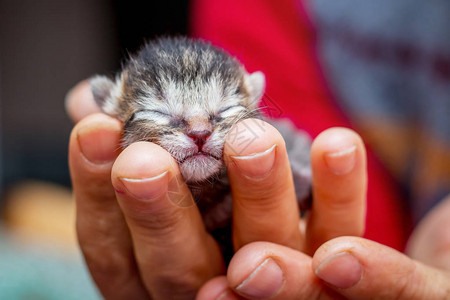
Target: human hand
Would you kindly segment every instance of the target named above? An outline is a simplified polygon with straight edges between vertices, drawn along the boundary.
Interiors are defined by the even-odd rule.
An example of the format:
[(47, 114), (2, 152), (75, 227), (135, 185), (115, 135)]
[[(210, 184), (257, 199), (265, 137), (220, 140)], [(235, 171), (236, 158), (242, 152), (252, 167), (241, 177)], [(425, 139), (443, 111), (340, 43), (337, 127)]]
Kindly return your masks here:
[(446, 245), (445, 254), (440, 252), (440, 259), (446, 258), (447, 263), (439, 269), (430, 267), (388, 247), (365, 239), (354, 237), (339, 237), (324, 243), (316, 252), (312, 258), (298, 251), (278, 245), (265, 242), (255, 242), (244, 247), (235, 254), (229, 266), (227, 276), (217, 277), (206, 283), (199, 292), (197, 299), (216, 299), (223, 294), (222, 299), (238, 299), (242, 296), (255, 299), (376, 299), (450, 299), (450, 273), (448, 267), (450, 252), (448, 246), (448, 228), (446, 243), (439, 243), (441, 252)]
[(407, 249), (408, 256), (381, 244), (357, 237), (339, 237), (326, 242), (311, 257), (299, 251), (271, 243), (263, 242), (250, 243), (237, 252), (230, 263), (226, 276), (217, 277), (207, 282), (199, 292), (197, 299), (237, 299), (242, 296), (254, 299), (379, 299), (450, 299), (450, 195), (429, 213), (417, 226), (410, 239)]
[[(137, 143), (126, 149), (119, 155), (118, 146), (122, 128), (119, 121), (98, 113), (79, 122), (72, 132), (69, 157), (75, 197), (77, 202), (77, 230), (81, 247), (91, 273), (99, 288), (106, 298), (147, 298), (149, 293), (156, 298), (165, 298), (176, 295), (191, 298), (204, 282), (224, 271), (217, 246), (208, 233), (204, 230), (198, 211), (194, 205), (172, 205), (179, 200), (185, 204), (193, 201), (184, 183), (173, 185), (172, 178), (179, 178), (179, 170), (170, 156), (162, 148), (150, 143)], [(310, 253), (320, 244), (333, 237), (345, 234), (361, 234), (364, 228), (365, 198), (365, 157), (362, 142), (354, 133), (343, 129), (336, 129), (324, 134), (313, 147), (314, 191), (314, 206), (304, 233), (299, 227), (299, 215), (283, 140), (276, 130), (268, 124), (258, 124), (256, 120), (247, 120), (238, 124), (237, 130), (254, 127), (245, 134), (257, 132), (256, 139), (245, 149), (240, 149), (239, 140), (227, 142), (224, 155), (233, 191), (234, 207), (233, 241), (236, 249), (254, 241), (264, 240)], [(84, 91), (77, 94), (75, 89), (69, 97), (74, 97), (71, 107), (79, 105), (76, 99), (89, 94)], [(169, 189), (177, 199), (165, 197)], [(335, 189), (344, 183), (348, 189)]]

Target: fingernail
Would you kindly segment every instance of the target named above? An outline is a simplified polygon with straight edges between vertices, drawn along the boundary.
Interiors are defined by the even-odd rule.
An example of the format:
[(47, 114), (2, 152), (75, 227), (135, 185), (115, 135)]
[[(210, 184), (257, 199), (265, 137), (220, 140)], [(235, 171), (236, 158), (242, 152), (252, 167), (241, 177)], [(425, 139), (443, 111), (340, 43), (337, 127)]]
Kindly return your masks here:
[(236, 290), (244, 296), (253, 299), (263, 299), (268, 298), (274, 296), (279, 293), (284, 283), (284, 276), (282, 270), (275, 260), (271, 258), (267, 258), (264, 262), (255, 269), (241, 284), (236, 287)]
[(120, 128), (115, 128), (114, 124), (105, 124), (107, 123), (91, 126), (81, 127), (77, 132), (77, 140), (82, 154), (89, 162), (96, 164), (103, 164), (111, 162), (116, 158), (120, 143)]
[(136, 179), (120, 177), (120, 180), (129, 194), (135, 198), (141, 200), (151, 200), (156, 198), (162, 195), (167, 192), (168, 180), (168, 170), (162, 173), (153, 177), (147, 178), (140, 178)]
[(262, 152), (244, 156), (233, 156), (231, 157), (233, 161), (240, 171), (247, 177), (254, 179), (263, 179), (269, 174), (273, 167), (275, 159), (275, 155), (276, 143), (273, 146), (266, 150)]
[(351, 253), (347, 252), (343, 252), (341, 253), (335, 254), (329, 257), (325, 260), (316, 268), (315, 273), (318, 277), (329, 284), (338, 288), (348, 288), (358, 283), (362, 276), (362, 267), (360, 263)]
[(356, 160), (355, 156), (356, 149), (355, 145), (340, 151), (325, 154), (325, 160), (327, 165), (332, 172), (337, 175), (343, 175), (348, 173), (354, 168)]

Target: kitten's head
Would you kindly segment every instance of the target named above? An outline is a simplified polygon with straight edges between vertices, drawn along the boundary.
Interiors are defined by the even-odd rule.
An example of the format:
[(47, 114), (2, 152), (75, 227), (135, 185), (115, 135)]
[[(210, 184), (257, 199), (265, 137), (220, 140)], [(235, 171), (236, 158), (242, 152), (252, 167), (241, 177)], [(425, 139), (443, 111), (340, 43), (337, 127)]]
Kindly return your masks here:
[(169, 152), (178, 161), (181, 172), (187, 182), (197, 182), (206, 180), (220, 171), (223, 165), (222, 153), (226, 135), (234, 123), (244, 118), (257, 116), (257, 105), (264, 92), (265, 84), (264, 75), (260, 72), (248, 74), (238, 61), (223, 51), (201, 41), (194, 41), (182, 38), (175, 39), (161, 39), (147, 45), (135, 56), (130, 59), (119, 76), (113, 81), (103, 76), (94, 77), (90, 82), (94, 98), (104, 112), (121, 120), (124, 124), (124, 132), (123, 141), (125, 146), (137, 141), (150, 141), (158, 144)]

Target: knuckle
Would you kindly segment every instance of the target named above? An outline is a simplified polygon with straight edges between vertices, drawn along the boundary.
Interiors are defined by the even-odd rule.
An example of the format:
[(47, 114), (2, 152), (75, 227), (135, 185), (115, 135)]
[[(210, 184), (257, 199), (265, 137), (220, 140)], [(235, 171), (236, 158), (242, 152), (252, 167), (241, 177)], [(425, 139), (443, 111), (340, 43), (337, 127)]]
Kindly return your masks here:
[(191, 295), (192, 299), (205, 281), (205, 278), (209, 278), (210, 269), (210, 265), (205, 264), (201, 263), (194, 265), (189, 264), (184, 266), (176, 266), (173, 268), (169, 268), (161, 269), (157, 276), (154, 277), (150, 285), (158, 288), (158, 294), (163, 295), (167, 299), (169, 294), (171, 299), (186, 298), (187, 295)]
[(233, 198), (238, 200), (241, 205), (245, 208), (251, 210), (255, 209), (260, 210), (268, 210), (276, 208), (280, 205), (280, 199), (284, 200), (290, 198), (294, 198), (294, 193), (292, 189), (288, 189), (283, 186), (279, 185), (272, 185), (267, 184), (262, 186), (258, 184), (249, 188), (245, 191), (240, 192), (239, 194), (235, 193)]
[(425, 282), (423, 282), (423, 278), (417, 268), (417, 265), (411, 261), (407, 267), (401, 272), (397, 274), (393, 274), (394, 276), (394, 283), (398, 287), (392, 299), (422, 299), (421, 295), (423, 296), (421, 288), (425, 286)]
[(91, 213), (90, 215), (82, 214), (78, 214), (76, 224), (79, 245), (88, 266), (94, 278), (101, 281), (105, 278), (109, 280), (116, 280), (121, 282), (129, 277), (134, 267), (134, 255), (127, 229), (122, 216), (119, 210), (110, 209), (99, 214)]
[(131, 248), (126, 251), (122, 251), (115, 249), (107, 242), (93, 242), (89, 243), (81, 243), (80, 246), (88, 267), (94, 279), (102, 281), (106, 279), (109, 281), (118, 282), (124, 282), (130, 277), (135, 267), (133, 263), (134, 259), (132, 250)]
[(183, 218), (183, 211), (180, 209), (172, 209), (168, 208), (165, 209), (154, 211), (151, 209), (134, 209), (133, 211), (129, 211), (126, 216), (130, 225), (130, 230), (134, 233), (146, 235), (150, 234), (154, 237), (161, 236), (169, 236), (176, 233), (176, 229), (178, 228), (180, 223)]

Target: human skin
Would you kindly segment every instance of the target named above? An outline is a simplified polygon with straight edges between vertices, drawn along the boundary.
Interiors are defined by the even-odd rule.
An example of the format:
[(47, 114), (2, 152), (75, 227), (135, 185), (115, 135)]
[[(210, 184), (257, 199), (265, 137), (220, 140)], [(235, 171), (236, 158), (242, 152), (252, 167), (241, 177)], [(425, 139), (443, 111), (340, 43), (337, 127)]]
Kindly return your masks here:
[[(89, 110), (80, 110), (92, 104), (87, 83), (83, 82), (67, 96), (68, 113), (76, 121), (80, 120), (73, 130), (69, 147), (69, 161), (77, 209), (77, 231), (81, 248), (92, 276), (103, 295), (108, 299), (142, 299), (193, 298), (200, 289), (197, 299), (235, 298), (242, 296), (253, 298), (294, 299), (332, 299), (339, 294), (356, 299), (375, 297), (390, 299), (394, 296), (433, 296), (448, 297), (449, 280), (445, 273), (420, 264), (389, 248), (354, 236), (361, 236), (364, 230), (366, 180), (366, 162), (364, 146), (358, 135), (348, 129), (338, 128), (327, 130), (316, 138), (312, 148), (313, 190), (314, 204), (307, 220), (300, 220), (296, 204), (284, 142), (278, 132), (267, 124), (258, 133), (258, 138), (243, 150), (236, 141), (228, 139), (224, 149), (224, 160), (227, 165), (233, 192), (233, 240), (236, 253), (226, 271), (216, 243), (205, 230), (199, 213), (185, 184), (181, 180), (178, 166), (168, 153), (157, 145), (146, 142), (136, 143), (121, 151), (119, 145), (122, 128), (120, 121), (102, 114), (91, 114)], [(258, 130), (254, 119), (235, 125)], [(405, 272), (410, 280), (399, 280), (399, 270)], [(274, 151), (264, 152), (274, 145)], [(253, 154), (266, 152), (263, 156)]]

